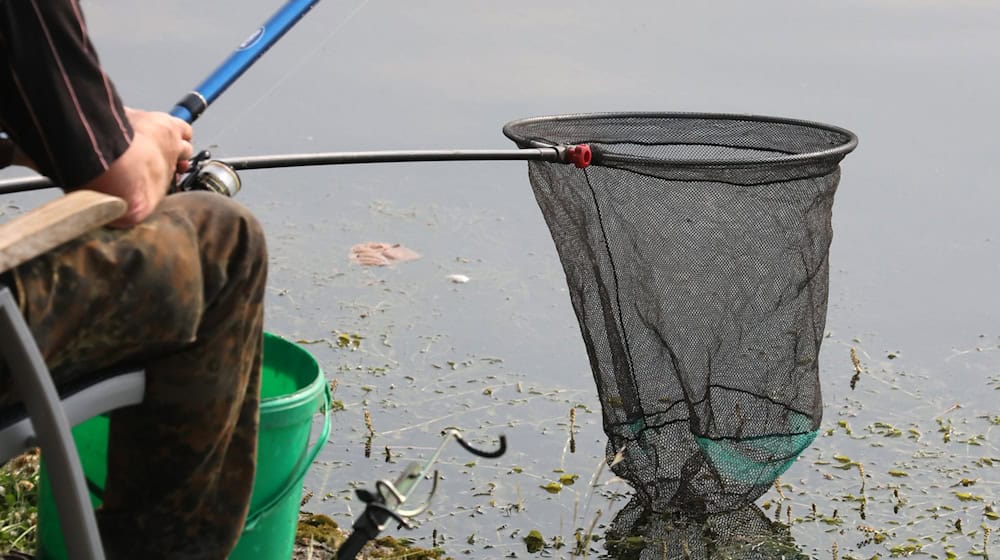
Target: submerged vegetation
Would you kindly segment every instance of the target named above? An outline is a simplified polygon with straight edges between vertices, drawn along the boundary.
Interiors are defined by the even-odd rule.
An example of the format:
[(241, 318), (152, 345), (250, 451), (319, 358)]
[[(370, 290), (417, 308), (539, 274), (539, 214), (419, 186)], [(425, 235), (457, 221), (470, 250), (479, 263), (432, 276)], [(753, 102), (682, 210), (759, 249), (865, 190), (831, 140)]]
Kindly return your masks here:
[[(765, 503), (778, 519), (791, 523), (803, 542), (839, 548), (840, 558), (869, 558), (873, 556), (903, 556), (919, 552), (937, 558), (983, 557), (995, 545), (1000, 497), (1000, 442), (988, 412), (977, 410), (985, 401), (967, 397), (960, 389), (944, 393), (924, 389), (930, 378), (910, 371), (897, 352), (890, 352), (863, 371), (856, 390), (827, 406), (826, 430), (809, 452), (799, 459), (802, 468), (794, 470), (797, 480), (788, 477)], [(992, 389), (989, 379), (983, 379), (980, 386), (967, 392), (974, 396)], [(994, 367), (989, 355), (979, 351), (980, 365)]]
[[(402, 366), (383, 344), (369, 350), (363, 343), (350, 356), (358, 363), (342, 372), (357, 372), (353, 398), (345, 397), (344, 423), (363, 440), (372, 438), (392, 447), (391, 463), (423, 452), (413, 444), (429, 427), (457, 423), (486, 434), (512, 430), (536, 441), (529, 447), (542, 450), (542, 457), (530, 452), (491, 461), (470, 462), (459, 454), (441, 466), (446, 476), (432, 512), (418, 520), (417, 543), (434, 531), (434, 544), (452, 554), (471, 557), (708, 558), (836, 558), (840, 560), (922, 556), (933, 558), (971, 558), (995, 555), (1000, 526), (1000, 417), (976, 400), (963, 404), (960, 395), (925, 390), (927, 375), (907, 371), (907, 362), (897, 350), (874, 359), (854, 342), (845, 353), (844, 379), (824, 381), (831, 386), (821, 435), (755, 508), (702, 520), (636, 514), (627, 486), (610, 474), (604, 465), (599, 406), (587, 387), (547, 386), (507, 368), (503, 360), (454, 355), (452, 349), (425, 357), (430, 375), (407, 377), (406, 393), (373, 385), (370, 361), (373, 357), (390, 371)], [(324, 511), (337, 512), (346, 493), (325, 489)], [(1000, 375), (983, 378), (979, 393), (1000, 389)], [(400, 406), (421, 430), (400, 423)], [(428, 397), (453, 393), (447, 401)], [(390, 475), (394, 467), (387, 465), (380, 471)], [(435, 345), (448, 339), (436, 335)]]
[[(460, 423), (483, 444), (498, 433), (511, 433), (512, 453), (497, 460), (473, 459), (457, 448), (441, 457), (442, 480), (430, 511), (416, 518), (419, 528), (411, 535), (393, 526), (365, 551), (365, 558), (442, 559), (448, 557), (667, 558), (831, 558), (847, 560), (917, 556), (937, 558), (996, 558), (1000, 523), (1000, 417), (995, 410), (920, 389), (927, 377), (908, 372), (900, 356), (879, 361), (858, 350), (847, 355), (843, 382), (856, 387), (828, 399), (822, 434), (756, 507), (703, 519), (649, 515), (629, 500), (629, 488), (610, 474), (604, 461), (599, 409), (588, 387), (570, 388), (540, 384), (507, 368), (505, 360), (457, 354), (448, 346), (439, 355), (427, 351), (427, 376), (389, 375), (399, 364), (376, 335), (356, 336), (357, 345), (322, 344), (333, 353), (325, 362), (343, 364), (338, 375), (335, 448), (346, 449), (315, 465), (307, 485), (316, 496), (299, 522), (296, 559), (331, 559), (359, 511), (352, 508), (353, 490), (402, 471), (402, 463), (423, 458), (437, 441), (436, 427)], [(37, 451), (9, 462), (0, 472), (0, 551), (35, 548)], [(977, 390), (993, 397), (1000, 388), (1000, 375), (985, 376)], [(422, 338), (423, 348), (444, 342), (444, 337)], [(405, 391), (387, 389), (381, 378), (400, 384)], [(364, 454), (374, 445), (383, 452)]]

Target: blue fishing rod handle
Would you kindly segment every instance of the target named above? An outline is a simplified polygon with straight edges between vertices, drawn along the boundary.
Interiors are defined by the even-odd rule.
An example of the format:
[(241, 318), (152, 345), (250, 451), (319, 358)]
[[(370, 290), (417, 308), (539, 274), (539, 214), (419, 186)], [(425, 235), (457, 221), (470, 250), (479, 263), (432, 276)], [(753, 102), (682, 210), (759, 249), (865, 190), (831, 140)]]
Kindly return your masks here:
[(191, 111), (184, 106), (177, 104), (170, 112), (170, 114), (175, 117), (179, 118), (190, 124), (196, 119), (192, 114)]
[(289, 0), (282, 8), (238, 46), (236, 50), (206, 79), (191, 92), (184, 96), (169, 113), (174, 116), (191, 123), (260, 57), (272, 46), (320, 0)]

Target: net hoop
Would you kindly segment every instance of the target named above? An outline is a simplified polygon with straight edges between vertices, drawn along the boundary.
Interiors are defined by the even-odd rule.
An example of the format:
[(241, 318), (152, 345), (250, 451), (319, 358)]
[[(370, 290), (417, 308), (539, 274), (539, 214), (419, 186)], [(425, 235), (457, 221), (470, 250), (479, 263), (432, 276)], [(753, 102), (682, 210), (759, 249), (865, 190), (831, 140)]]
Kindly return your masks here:
[[(749, 114), (688, 112), (602, 112), (598, 113), (580, 113), (524, 118), (509, 122), (502, 127), (504, 135), (521, 147), (547, 147), (560, 144), (591, 144), (594, 149), (594, 165), (610, 160), (623, 163), (651, 163), (676, 167), (696, 168), (741, 167), (799, 165), (817, 162), (838, 162), (857, 147), (858, 140), (855, 134), (847, 129), (814, 121)], [(684, 158), (641, 156), (617, 153), (599, 147), (602, 139), (594, 136), (576, 135), (572, 138), (560, 138), (558, 142), (532, 132), (537, 130), (549, 132), (551, 127), (569, 124), (577, 125), (582, 133), (589, 129), (596, 132), (598, 128), (628, 122), (675, 121), (679, 123), (697, 121), (728, 121), (732, 123), (756, 123), (800, 128), (804, 132), (812, 131), (817, 134), (817, 145), (812, 149), (761, 158), (748, 158), (735, 160), (730, 158)], [(828, 135), (828, 140), (822, 148), (820, 138), (823, 134)], [(773, 149), (769, 146), (760, 146), (761, 149)]]

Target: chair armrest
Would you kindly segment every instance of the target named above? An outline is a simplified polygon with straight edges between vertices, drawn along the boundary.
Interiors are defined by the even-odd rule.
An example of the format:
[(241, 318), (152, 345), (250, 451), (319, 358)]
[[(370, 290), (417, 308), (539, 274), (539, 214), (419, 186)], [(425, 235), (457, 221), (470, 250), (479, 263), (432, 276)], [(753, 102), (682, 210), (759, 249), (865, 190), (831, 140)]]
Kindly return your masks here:
[(94, 191), (78, 190), (67, 194), (0, 225), (0, 274), (57, 247), (92, 230), (107, 224), (125, 214), (127, 207), (122, 199)]

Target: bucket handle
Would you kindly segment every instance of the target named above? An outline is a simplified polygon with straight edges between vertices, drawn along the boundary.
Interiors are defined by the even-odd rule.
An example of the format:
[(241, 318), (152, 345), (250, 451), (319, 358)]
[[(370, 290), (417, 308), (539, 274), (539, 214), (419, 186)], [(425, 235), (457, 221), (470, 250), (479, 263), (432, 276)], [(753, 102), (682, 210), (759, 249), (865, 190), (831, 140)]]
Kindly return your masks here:
[(269, 514), (285, 497), (291, 491), (300, 484), (307, 471), (312, 464), (329, 435), (331, 426), (332, 397), (329, 384), (324, 382), (324, 424), (321, 432), (317, 440), (296, 469), (294, 475), (289, 477), (285, 485), (280, 490), (276, 492), (273, 498), (255, 512), (248, 516), (244, 526), (244, 531), (253, 530), (261, 519)]

